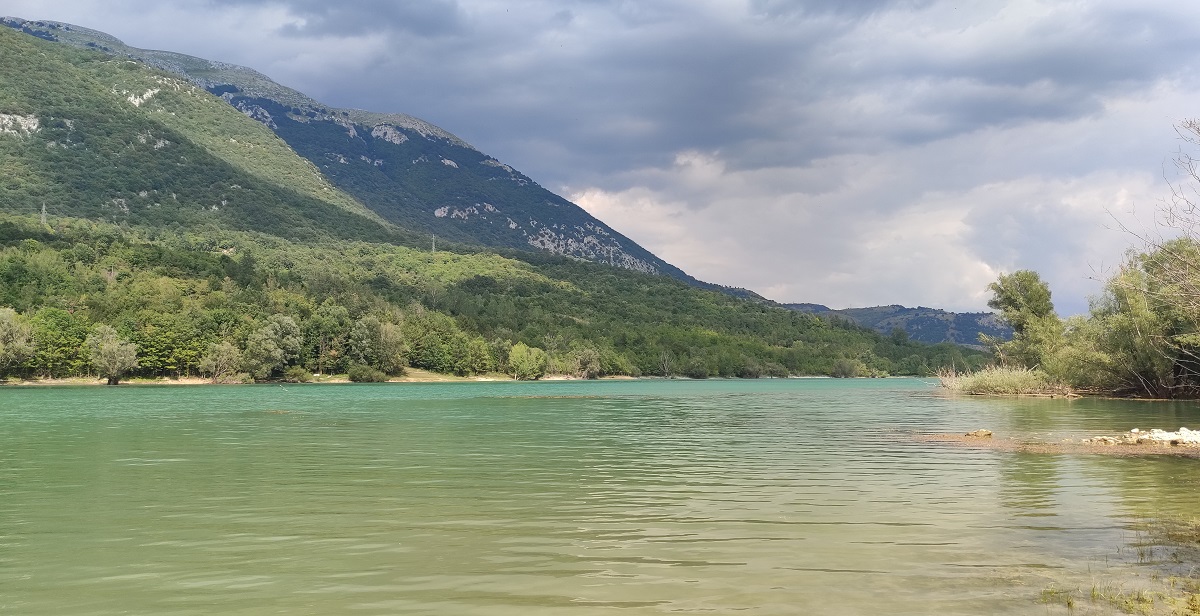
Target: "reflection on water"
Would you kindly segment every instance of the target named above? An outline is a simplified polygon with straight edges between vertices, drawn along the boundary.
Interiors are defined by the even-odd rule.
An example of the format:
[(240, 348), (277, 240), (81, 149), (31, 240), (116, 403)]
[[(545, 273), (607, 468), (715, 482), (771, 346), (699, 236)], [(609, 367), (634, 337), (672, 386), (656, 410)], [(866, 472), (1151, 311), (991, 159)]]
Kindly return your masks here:
[(1087, 588), (1099, 575), (1133, 584), (1148, 576), (1130, 546), (1137, 516), (1200, 511), (1192, 460), (1019, 454), (947, 448), (905, 439), (910, 432), (955, 432), (987, 427), (1002, 433), (1077, 436), (1132, 428), (1200, 426), (1196, 405), (1099, 401), (950, 399), (938, 396), (926, 381), (784, 381), (642, 382), (0, 390), (0, 612), (19, 614), (396, 613), (463, 614), (738, 613), (763, 614), (1028, 614), (1046, 587)]
[(1061, 490), (1059, 467), (1061, 463), (1057, 456), (1037, 455), (1014, 455), (1002, 457), (998, 462), (1001, 479), (1000, 501), (1003, 506), (1013, 509), (1016, 516), (1027, 517), (1052, 517), (1058, 515), (1057, 497)]

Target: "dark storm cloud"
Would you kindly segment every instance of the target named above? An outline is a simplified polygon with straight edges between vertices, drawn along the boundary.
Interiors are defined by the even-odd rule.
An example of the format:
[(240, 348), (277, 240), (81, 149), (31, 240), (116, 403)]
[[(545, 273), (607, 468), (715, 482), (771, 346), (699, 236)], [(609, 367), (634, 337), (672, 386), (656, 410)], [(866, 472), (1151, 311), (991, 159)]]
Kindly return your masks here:
[[(964, 17), (958, 8), (930, 0), (845, 2), (833, 0), (750, 0), (746, 3), (606, 0), (483, 2), (452, 0), (329, 2), (325, 0), (214, 0), (178, 4), (191, 10), (282, 9), (291, 17), (287, 22), (261, 25), (339, 58), (343, 53), (356, 61), (314, 61), (309, 53), (291, 58), (268, 37), (230, 42), (213, 33), (209, 49), (182, 50), (252, 65), (331, 104), (410, 113), (439, 123), (488, 151), (506, 156), (550, 185), (576, 182), (582, 168), (596, 177), (642, 166), (667, 163), (681, 150), (723, 151), (732, 167), (748, 169), (809, 162), (856, 148), (893, 149), (934, 142), (990, 127), (1013, 126), (1032, 121), (1068, 121), (1099, 113), (1108, 97), (1142, 87), (1188, 68), (1194, 43), (1175, 15), (1152, 6), (1105, 4), (990, 5)], [(132, 13), (138, 2), (116, 2), (111, 11)]]
[[(314, 87), (329, 97), (370, 101), (373, 106), (415, 113), (451, 126), (479, 146), (500, 151), (519, 142), (554, 141), (570, 150), (569, 156), (547, 152), (547, 158), (570, 168), (582, 167), (604, 174), (635, 165), (667, 162), (681, 148), (719, 149), (759, 134), (777, 134), (779, 121), (757, 107), (778, 97), (773, 91), (780, 80), (795, 81), (798, 59), (832, 35), (828, 28), (794, 24), (785, 28), (746, 23), (738, 24), (664, 5), (645, 4), (631, 10), (628, 3), (579, 2), (549, 6), (528, 5), (496, 20), (470, 21), (457, 36), (437, 41), (405, 41), (394, 54), (386, 54), (370, 69), (377, 74), (402, 76), (395, 90), (380, 89), (376, 81), (349, 67), (339, 67), (337, 75), (323, 76)], [(566, 181), (560, 170), (533, 168), (554, 183)]]
[(829, 15), (857, 18), (866, 17), (884, 9), (899, 10), (909, 10), (930, 4), (932, 1), (874, 0), (859, 0), (852, 2), (841, 0), (751, 0), (749, 6), (753, 14), (771, 17), (799, 17)]
[(302, 25), (286, 25), (282, 32), (297, 36), (348, 36), (385, 31), (400, 31), (425, 36), (433, 36), (456, 32), (462, 27), (462, 16), (456, 0), (430, 0), (408, 1), (382, 0), (347, 0), (343, 1), (309, 0), (213, 0), (216, 6), (278, 6), (286, 8), (291, 14), (304, 20)]
[(878, 112), (901, 120), (894, 122), (873, 122), (867, 113), (861, 126), (901, 145), (916, 145), (984, 128), (1050, 120), (1067, 121), (1095, 114), (1108, 98), (1144, 88), (1156, 82), (1190, 70), (1195, 44), (1170, 16), (1151, 10), (1094, 10), (1084, 9), (1003, 22), (994, 15), (987, 16), (995, 23), (975, 23), (957, 30), (937, 28), (932, 14), (909, 22), (929, 30), (931, 35), (922, 39), (901, 31), (887, 32), (887, 19), (841, 39), (827, 49), (829, 60), (812, 62), (810, 72), (824, 97), (848, 99), (876, 92), (889, 103)]

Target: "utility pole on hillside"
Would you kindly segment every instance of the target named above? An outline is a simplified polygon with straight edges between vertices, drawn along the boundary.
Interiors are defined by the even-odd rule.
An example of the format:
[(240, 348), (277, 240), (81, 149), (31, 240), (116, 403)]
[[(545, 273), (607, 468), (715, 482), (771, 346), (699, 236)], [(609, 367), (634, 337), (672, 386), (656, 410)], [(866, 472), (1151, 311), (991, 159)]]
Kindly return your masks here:
[(431, 247), (431, 251), (432, 253), (436, 253), (436, 234), (432, 234)]
[(42, 227), (47, 227), (47, 214), (45, 201), (42, 202), (41, 209), (41, 213), (40, 218)]

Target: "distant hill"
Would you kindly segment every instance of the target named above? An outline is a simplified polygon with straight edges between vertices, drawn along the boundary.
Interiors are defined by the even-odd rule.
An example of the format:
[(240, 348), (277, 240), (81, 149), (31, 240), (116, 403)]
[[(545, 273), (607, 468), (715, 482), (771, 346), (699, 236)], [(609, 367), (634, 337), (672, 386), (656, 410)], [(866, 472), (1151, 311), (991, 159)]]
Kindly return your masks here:
[(914, 340), (933, 344), (945, 342), (979, 347), (979, 334), (1005, 339), (1010, 339), (1013, 331), (992, 313), (954, 313), (932, 308), (923, 307), (911, 308), (895, 305), (835, 310), (819, 304), (798, 303), (784, 305), (790, 309), (825, 316), (842, 318), (884, 334), (889, 334), (898, 327)]

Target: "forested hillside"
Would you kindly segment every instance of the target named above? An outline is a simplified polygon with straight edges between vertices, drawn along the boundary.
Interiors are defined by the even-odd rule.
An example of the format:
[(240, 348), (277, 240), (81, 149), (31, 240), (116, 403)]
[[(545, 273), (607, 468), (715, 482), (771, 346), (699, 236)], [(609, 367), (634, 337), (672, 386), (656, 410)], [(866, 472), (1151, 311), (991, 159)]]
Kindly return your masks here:
[(177, 228), (213, 226), (265, 231), (292, 238), (316, 238), (332, 234), (347, 238), (400, 242), (413, 240), (412, 234), (386, 224), (354, 199), (332, 187), (312, 165), (295, 156), (288, 146), (258, 123), (232, 110), (203, 90), (135, 63), (40, 41), (0, 27), (0, 54), (13, 70), (0, 71), (0, 160), (4, 161), (0, 204), (6, 211), (37, 212), (43, 205), (53, 214)]
[(904, 332), (912, 339), (928, 343), (948, 342), (972, 346), (981, 345), (980, 336), (1006, 340), (1012, 337), (1012, 330), (993, 313), (954, 313), (927, 307), (908, 308), (900, 305), (894, 305), (834, 310), (819, 304), (785, 304), (789, 308), (826, 316), (842, 318), (884, 334), (889, 334), (898, 329)]
[[(59, 22), (30, 22), (12, 18), (0, 22), (34, 37), (109, 54), (109, 59), (134, 60), (158, 68), (172, 84), (207, 90), (249, 118), (274, 133), (333, 184), (388, 222), (460, 243), (555, 253), (645, 272), (667, 274), (703, 287), (714, 287), (693, 279), (569, 201), (541, 187), (531, 178), (475, 148), (448, 131), (408, 115), (332, 108), (275, 82), (251, 69), (170, 52), (136, 49), (107, 34)], [(162, 88), (152, 82), (126, 88), (136, 95)], [(725, 289), (729, 292), (749, 294), (743, 290)]]
[(329, 181), (269, 130), (200, 88), (131, 61), (57, 45), (0, 27), (0, 53), (16, 70), (0, 74), (0, 378), (93, 375), (116, 381), (128, 374), (150, 377), (205, 374), (219, 381), (308, 378), (312, 373), (347, 373), (357, 380), (377, 380), (412, 367), (466, 375), (499, 370), (523, 379), (554, 372), (589, 377), (606, 375), (739, 376), (927, 374), (943, 366), (970, 367), (984, 363), (984, 355), (951, 345), (928, 346), (754, 301), (698, 289), (674, 279), (542, 253), (514, 251), (502, 255), (462, 245), (429, 250), (426, 238), (382, 220)]

